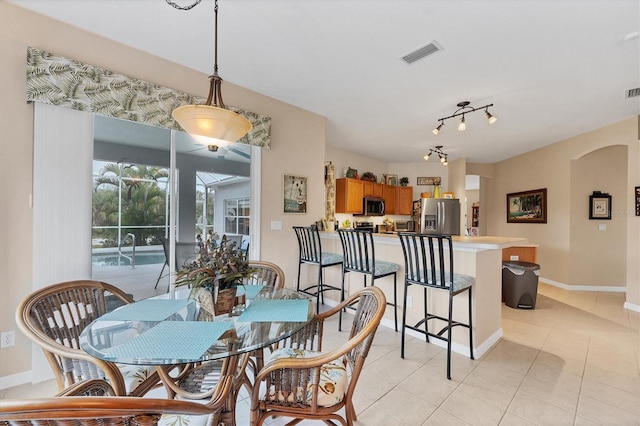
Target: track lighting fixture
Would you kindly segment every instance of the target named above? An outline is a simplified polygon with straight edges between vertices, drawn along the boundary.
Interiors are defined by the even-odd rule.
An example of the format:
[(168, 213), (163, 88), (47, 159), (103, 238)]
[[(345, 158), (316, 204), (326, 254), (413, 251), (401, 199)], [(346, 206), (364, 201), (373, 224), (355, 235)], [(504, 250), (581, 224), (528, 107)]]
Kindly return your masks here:
[(443, 145), (439, 145), (432, 149), (429, 149), (429, 151), (424, 157), (425, 160), (429, 160), (432, 154), (437, 154), (442, 165), (447, 166), (448, 164), (448, 154), (446, 154), (442, 151)]
[(469, 113), (481, 110), (484, 110), (488, 120), (489, 124), (494, 124), (498, 119), (488, 111), (488, 108), (493, 106), (493, 104), (488, 104), (477, 108), (470, 106), (470, 101), (462, 101), (457, 104), (458, 109), (452, 115), (438, 119), (440, 123), (437, 127), (433, 129), (433, 133), (437, 135), (439, 134), (445, 120), (459, 116), (462, 116), (460, 122), (458, 126), (458, 130), (462, 131), (466, 130), (466, 124), (465, 115)]

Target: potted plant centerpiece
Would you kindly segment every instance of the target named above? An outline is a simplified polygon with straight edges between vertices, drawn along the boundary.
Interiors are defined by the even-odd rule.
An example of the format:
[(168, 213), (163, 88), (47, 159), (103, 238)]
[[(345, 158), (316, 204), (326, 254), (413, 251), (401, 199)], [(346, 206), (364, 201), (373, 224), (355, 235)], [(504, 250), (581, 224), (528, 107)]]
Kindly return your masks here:
[(254, 272), (250, 266), (245, 254), (237, 244), (224, 236), (219, 240), (213, 238), (206, 242), (201, 244), (197, 257), (194, 261), (185, 263), (177, 273), (176, 286), (191, 285), (191, 295), (198, 298), (202, 307), (215, 315), (219, 315), (231, 312), (235, 303), (237, 287), (243, 285), (244, 279)]

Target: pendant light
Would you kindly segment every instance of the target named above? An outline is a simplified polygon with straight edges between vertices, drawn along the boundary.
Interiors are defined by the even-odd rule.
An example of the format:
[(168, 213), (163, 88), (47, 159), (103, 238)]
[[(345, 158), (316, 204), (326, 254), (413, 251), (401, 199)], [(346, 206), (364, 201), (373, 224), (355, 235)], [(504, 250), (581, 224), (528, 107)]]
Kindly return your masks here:
[[(214, 66), (213, 74), (209, 77), (210, 85), (209, 94), (204, 105), (184, 105), (173, 110), (172, 115), (182, 128), (200, 142), (210, 146), (217, 142), (208, 138), (232, 142), (239, 140), (251, 130), (252, 126), (248, 119), (236, 112), (226, 109), (222, 96), (221, 87), (223, 81), (218, 72), (217, 47), (218, 19), (218, 1), (216, 0), (215, 5)], [(184, 10), (195, 6), (199, 1), (187, 8), (182, 8), (167, 0), (169, 4), (176, 8)]]

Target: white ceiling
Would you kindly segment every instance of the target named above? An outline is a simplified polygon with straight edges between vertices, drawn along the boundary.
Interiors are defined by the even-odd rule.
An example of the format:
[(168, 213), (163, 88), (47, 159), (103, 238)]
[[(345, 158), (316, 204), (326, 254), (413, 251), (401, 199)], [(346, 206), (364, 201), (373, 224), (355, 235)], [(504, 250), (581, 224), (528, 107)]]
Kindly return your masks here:
[[(640, 0), (522, 0), (518, 1), (402, 0), (219, 0), (219, 72), (225, 80), (327, 117), (327, 143), (387, 162), (419, 161), (428, 149), (441, 144), (451, 160), (465, 156), (469, 162), (495, 162), (640, 114), (639, 98), (625, 99), (626, 90), (640, 87)], [(10, 2), (206, 73), (213, 70), (213, 0), (204, 0), (190, 11), (178, 11), (162, 0), (14, 0)], [(466, 116), (467, 131), (456, 131), (457, 119), (448, 120), (438, 137), (431, 132), (439, 118), (452, 115), (459, 101), (469, 100), (474, 107), (494, 103), (490, 111), (500, 120), (489, 126), (482, 110)], [(401, 57), (435, 40), (444, 49), (410, 66), (402, 61)], [(203, 79), (201, 95), (207, 95), (208, 81)], [(182, 6), (193, 0), (173, 0)], [(234, 100), (225, 96), (225, 102), (235, 106)]]

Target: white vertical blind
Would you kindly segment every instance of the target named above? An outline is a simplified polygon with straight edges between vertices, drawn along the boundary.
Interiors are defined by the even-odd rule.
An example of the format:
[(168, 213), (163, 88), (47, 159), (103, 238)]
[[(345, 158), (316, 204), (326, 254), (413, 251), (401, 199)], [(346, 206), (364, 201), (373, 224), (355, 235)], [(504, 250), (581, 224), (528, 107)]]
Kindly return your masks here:
[[(63, 281), (91, 278), (91, 207), (92, 185), (93, 129), (93, 114), (85, 112), (34, 102), (33, 229), (33, 266), (32, 287), (34, 291), (45, 286)], [(49, 365), (44, 359), (39, 348), (35, 348), (32, 364), (33, 379), (42, 380), (53, 377)]]

